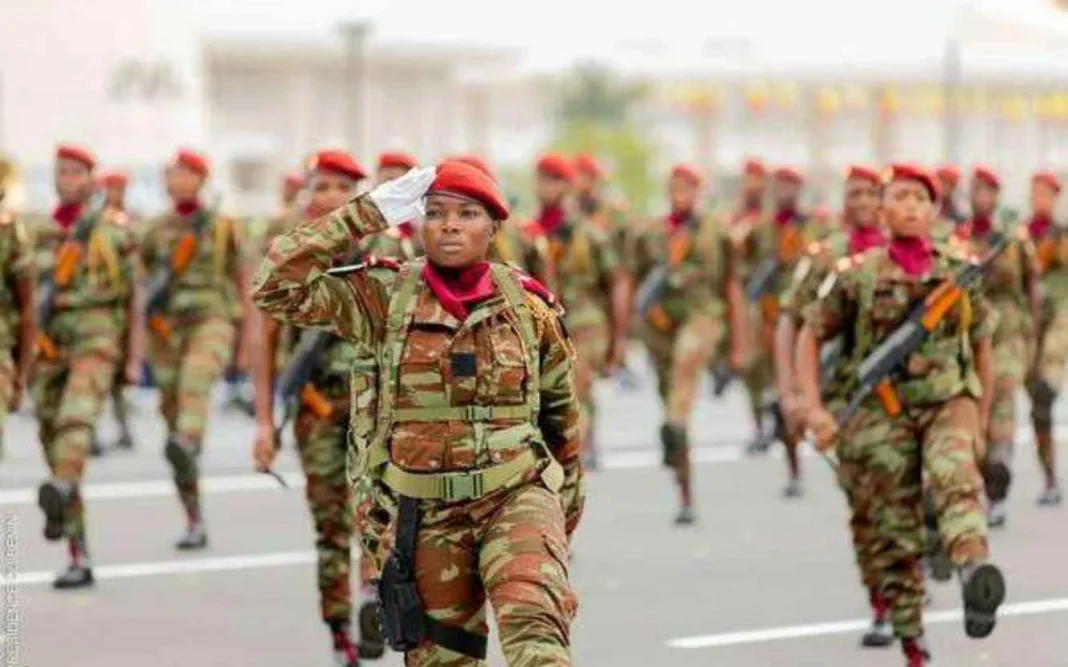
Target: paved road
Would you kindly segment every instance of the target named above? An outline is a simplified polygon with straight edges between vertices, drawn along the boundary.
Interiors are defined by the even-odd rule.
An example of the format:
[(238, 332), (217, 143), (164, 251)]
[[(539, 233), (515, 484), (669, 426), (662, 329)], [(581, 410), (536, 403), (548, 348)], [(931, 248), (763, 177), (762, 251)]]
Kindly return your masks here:
[[(673, 492), (668, 475), (657, 467), (653, 437), (659, 414), (648, 384), (641, 392), (621, 393), (606, 385), (600, 427), (607, 469), (590, 477), (589, 508), (575, 545), (573, 578), (582, 602), (574, 632), (575, 664), (620, 666), (893, 666), (903, 664), (896, 649), (871, 653), (855, 648), (866, 611), (848, 549), (843, 501), (827, 469), (817, 458), (808, 459), (808, 496), (792, 503), (779, 498), (784, 468), (777, 456), (749, 460), (738, 454), (749, 428), (744, 399), (735, 392), (719, 403), (703, 402), (697, 425), (699, 525), (683, 531), (672, 526)], [(300, 490), (282, 491), (265, 477), (246, 473), (251, 426), (241, 417), (220, 413), (213, 423), (205, 457), (211, 549), (195, 555), (178, 554), (170, 547), (182, 522), (160, 453), (161, 435), (150, 395), (138, 396), (138, 451), (92, 461), (89, 473), (88, 516), (99, 581), (94, 591), (59, 595), (48, 586), (53, 572), (63, 565), (63, 549), (43, 542), (32, 490), (42, 473), (32, 422), (16, 415), (9, 425), (7, 457), (0, 466), (0, 513), (5, 573), (18, 572), (18, 584), (5, 590), (6, 609), (20, 611), (2, 648), (20, 657), (0, 664), (39, 667), (167, 667), (331, 665), (325, 633), (318, 621), (309, 521)], [(935, 589), (929, 630), (938, 665), (945, 667), (1058, 667), (1068, 665), (1061, 632), (1068, 626), (1068, 509), (1040, 510), (1032, 503), (1039, 486), (1029, 437), (1021, 437), (1020, 476), (1008, 528), (994, 537), (994, 549), (1010, 580), (1009, 610), (991, 641), (973, 643), (962, 636), (956, 587), (946, 584)], [(279, 467), (299, 482), (295, 459), (289, 450)], [(400, 665), (393, 655), (379, 664)], [(490, 664), (504, 664), (497, 652)]]

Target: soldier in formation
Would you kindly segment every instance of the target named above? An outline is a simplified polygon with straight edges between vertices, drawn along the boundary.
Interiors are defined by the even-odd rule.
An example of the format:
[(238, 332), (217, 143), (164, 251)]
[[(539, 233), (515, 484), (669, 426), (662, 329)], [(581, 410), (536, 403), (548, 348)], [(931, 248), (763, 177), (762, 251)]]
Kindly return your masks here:
[(13, 180), (13, 166), (0, 160), (0, 312), (0, 413), (0, 456), (4, 450), (4, 425), (9, 411), (17, 411), (27, 386), (33, 357), (35, 329), (34, 290), (36, 267), (29, 236), (24, 223), (11, 211), (6, 209), (4, 201), (9, 180)]
[[(572, 350), (552, 295), (537, 283), (509, 267), (484, 261), (498, 224), (508, 217), (508, 206), (496, 184), (478, 169), (458, 162), (444, 162), (436, 168), (417, 169), (347, 203), (335, 213), (298, 226), (275, 241), (255, 280), (256, 303), (271, 315), (300, 326), (322, 327), (366, 350), (377, 381), (353, 389), (351, 446), (361, 454), (352, 474), (366, 469), (377, 485), (393, 493), (377, 495), (381, 502), (397, 502), (394, 535), (372, 529), (363, 539), (386, 540), (393, 545), (381, 571), (384, 624), (393, 645), (405, 651), (408, 665), (475, 665), (485, 657), (485, 601), (489, 598), (508, 663), (571, 665), (569, 627), (577, 605), (567, 575), (568, 541), (582, 514), (583, 500), (578, 399), (573, 381)], [(418, 217), (425, 197), (423, 239), (427, 260), (334, 268), (335, 257), (348, 255), (365, 236)]]

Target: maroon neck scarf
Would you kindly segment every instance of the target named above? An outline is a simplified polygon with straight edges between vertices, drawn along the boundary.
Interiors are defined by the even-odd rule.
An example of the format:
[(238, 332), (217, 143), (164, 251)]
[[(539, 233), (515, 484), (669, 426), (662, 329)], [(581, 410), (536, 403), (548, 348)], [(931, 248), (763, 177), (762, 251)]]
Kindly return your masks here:
[(929, 271), (933, 262), (933, 245), (927, 237), (895, 237), (890, 242), (888, 249), (889, 256), (908, 276), (916, 277), (924, 274)]
[(1047, 215), (1039, 215), (1035, 214), (1028, 224), (1028, 227), (1031, 237), (1035, 239), (1041, 239), (1045, 237), (1053, 225), (1053, 218)]
[(786, 208), (777, 210), (775, 214), (774, 221), (777, 227), (784, 227), (794, 222), (797, 218), (797, 210), (793, 207)]
[(489, 262), (478, 262), (469, 267), (459, 270), (450, 270), (437, 267), (427, 261), (422, 272), (422, 278), (441, 305), (443, 309), (461, 321), (465, 320), (470, 311), (470, 307), (494, 295), (496, 288), (492, 280)]
[(693, 217), (694, 213), (692, 209), (688, 209), (686, 210), (673, 210), (666, 218), (670, 231), (674, 231), (683, 226)]
[(542, 206), (537, 222), (544, 233), (551, 236), (564, 224), (566, 217), (563, 207), (558, 204)]
[(993, 228), (992, 222), (990, 217), (985, 215), (975, 215), (971, 222), (971, 236), (978, 237), (984, 237), (990, 234)]
[(851, 254), (855, 254), (864, 252), (871, 248), (885, 245), (887, 241), (885, 233), (878, 225), (868, 226), (859, 226), (855, 225), (851, 227), (849, 239), (849, 249)]
[(414, 223), (410, 221), (398, 223), (397, 228), (402, 239), (410, 239), (414, 237), (415, 231)]
[(73, 224), (77, 221), (80, 216), (82, 204), (78, 203), (59, 204), (55, 209), (52, 216), (54, 221), (65, 231), (69, 230)]
[(184, 217), (191, 215), (200, 209), (200, 203), (194, 199), (193, 201), (175, 202), (174, 210), (179, 216)]

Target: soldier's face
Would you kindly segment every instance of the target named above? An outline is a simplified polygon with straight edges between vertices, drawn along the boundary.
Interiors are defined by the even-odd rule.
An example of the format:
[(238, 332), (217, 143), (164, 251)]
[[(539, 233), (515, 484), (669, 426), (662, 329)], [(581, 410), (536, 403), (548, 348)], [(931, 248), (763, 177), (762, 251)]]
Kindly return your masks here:
[(559, 204), (567, 193), (570, 185), (566, 180), (544, 173), (538, 173), (536, 178), (535, 187), (536, 196), (539, 202), (543, 205), (552, 205)]
[(90, 197), (93, 190), (93, 180), (91, 172), (83, 163), (73, 160), (57, 160), (55, 167), (55, 186), (57, 196), (62, 203), (80, 203)]
[(780, 180), (776, 180), (774, 187), (774, 196), (776, 204), (779, 208), (787, 208), (795, 206), (798, 200), (800, 193), (800, 185), (792, 181)]
[(376, 179), (378, 185), (398, 178), (404, 175), (408, 172), (408, 169), (403, 167), (382, 167), (377, 170)]
[(741, 181), (741, 189), (743, 198), (747, 204), (755, 206), (761, 202), (764, 196), (766, 187), (766, 179), (763, 174), (747, 172), (743, 174)]
[(853, 224), (865, 227), (873, 226), (878, 223), (877, 214), (879, 203), (879, 192), (877, 186), (867, 179), (849, 179), (845, 187), (845, 206), (847, 218)]
[(176, 202), (191, 202), (196, 200), (204, 183), (204, 177), (199, 173), (179, 164), (169, 167), (165, 174), (168, 195)]
[(891, 233), (900, 237), (920, 237), (928, 235), (935, 216), (935, 204), (925, 186), (917, 180), (894, 180), (886, 186), (883, 193), (882, 208), (883, 218)]
[(113, 207), (122, 207), (125, 197), (125, 186), (113, 186), (104, 188), (104, 193), (106, 205)]
[(677, 177), (672, 177), (668, 183), (668, 193), (673, 211), (690, 211), (695, 208), (698, 200), (699, 192), (699, 186), (689, 179)]
[(598, 184), (597, 179), (592, 175), (584, 171), (578, 171), (575, 180), (575, 189), (580, 194), (589, 195), (594, 193)]
[(443, 268), (464, 268), (484, 259), (494, 235), (496, 226), (485, 207), (480, 203), (465, 199), (443, 195), (427, 196), (425, 220), (422, 228), (424, 245), (430, 261)]
[(1047, 183), (1042, 182), (1032, 183), (1030, 198), (1032, 213), (1039, 215), (1052, 216), (1053, 212), (1055, 208), (1058, 194), (1056, 190)]
[(310, 204), (312, 208), (318, 211), (332, 211), (342, 206), (355, 194), (356, 182), (344, 175), (328, 172), (317, 172), (313, 178), (312, 187), (312, 194)]
[(993, 213), (997, 205), (999, 190), (984, 182), (980, 181), (974, 181), (972, 187), (972, 199), (973, 213), (981, 215), (989, 215)]

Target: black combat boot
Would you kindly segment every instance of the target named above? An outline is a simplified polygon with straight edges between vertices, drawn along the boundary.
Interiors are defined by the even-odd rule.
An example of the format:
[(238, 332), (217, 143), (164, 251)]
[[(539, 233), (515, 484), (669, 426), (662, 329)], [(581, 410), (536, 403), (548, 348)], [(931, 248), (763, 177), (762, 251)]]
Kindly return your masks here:
[(378, 603), (374, 600), (367, 600), (362, 603), (358, 613), (359, 638), (358, 645), (358, 653), (360, 658), (371, 660), (381, 659), (385, 652), (385, 644), (381, 626)]
[(68, 590), (89, 587), (95, 585), (90, 561), (83, 541), (71, 538), (69, 543), (70, 563), (67, 569), (58, 575), (53, 583), (53, 587), (58, 590)]
[(895, 639), (889, 617), (889, 606), (883, 597), (871, 591), (869, 596), (872, 612), (872, 624), (868, 631), (862, 636), (861, 646), (871, 648), (878, 648), (889, 647), (894, 643)]
[(990, 635), (996, 624), (996, 611), (1005, 599), (1006, 585), (1002, 572), (995, 566), (988, 563), (976, 563), (961, 568), (959, 572), (961, 581), (964, 604), (964, 618), (966, 634), (972, 638), (984, 638)]
[(58, 541), (63, 535), (66, 510), (73, 492), (73, 485), (54, 479), (48, 479), (40, 485), (38, 491), (38, 504), (45, 515), (44, 536), (47, 541)]

